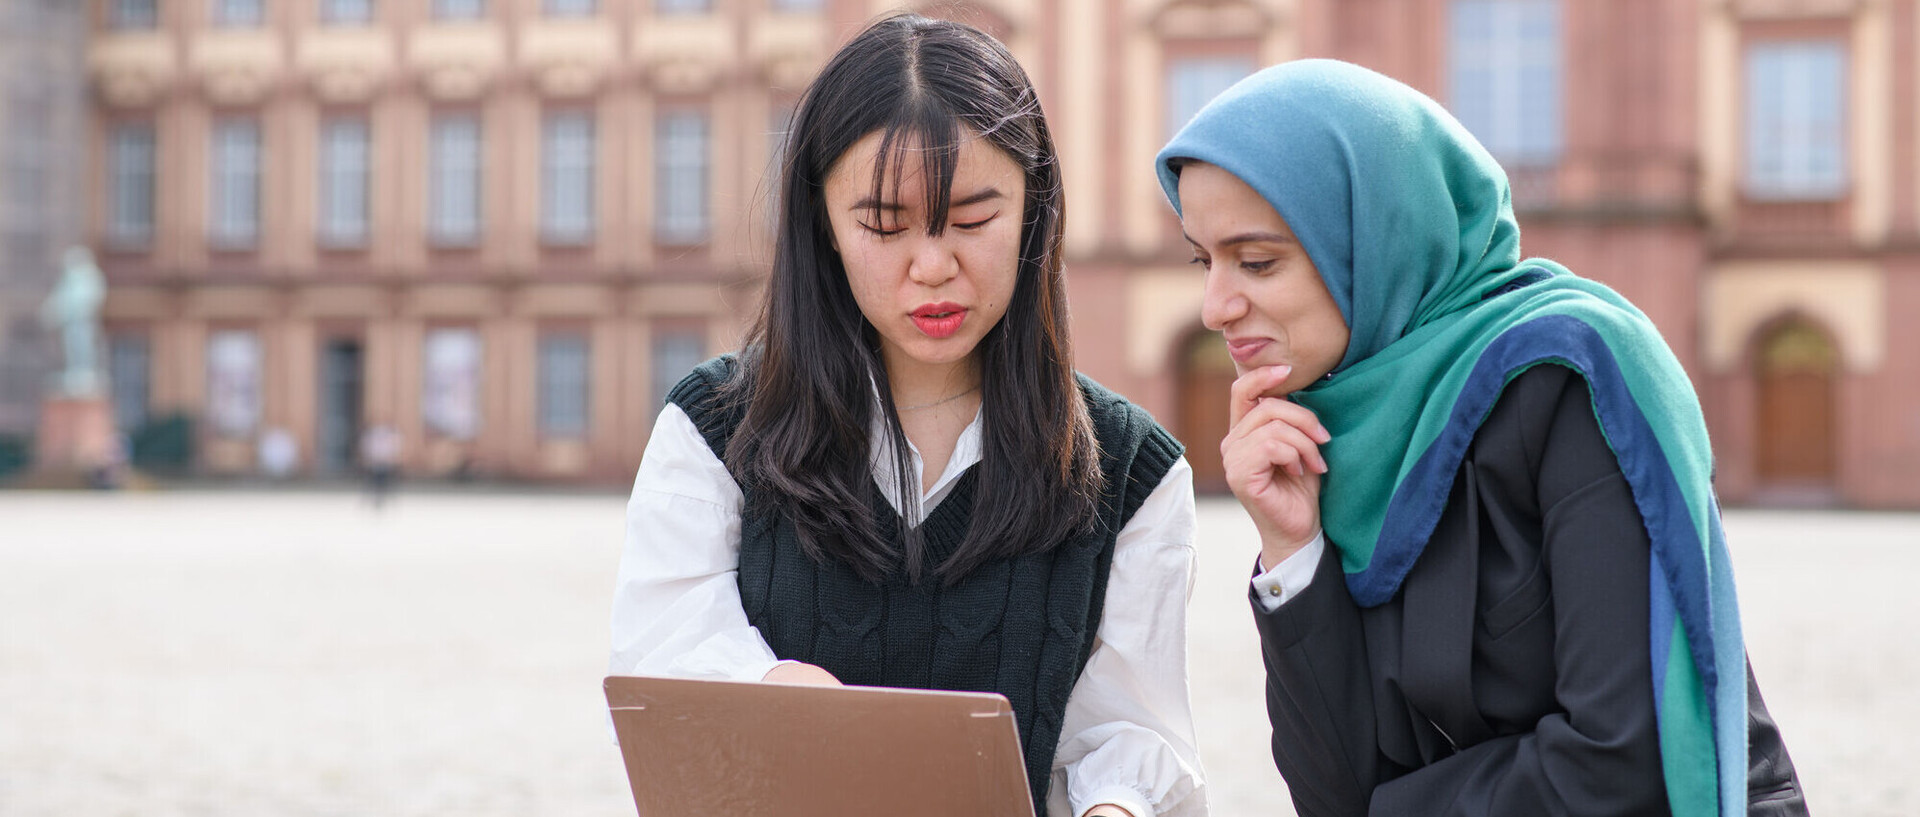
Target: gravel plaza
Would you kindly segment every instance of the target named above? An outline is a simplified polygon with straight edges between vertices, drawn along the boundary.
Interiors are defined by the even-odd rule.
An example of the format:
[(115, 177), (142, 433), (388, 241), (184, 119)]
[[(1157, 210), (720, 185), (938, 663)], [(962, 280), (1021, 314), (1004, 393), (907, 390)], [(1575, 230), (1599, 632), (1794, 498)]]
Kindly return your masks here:
[[(617, 751), (607, 735), (602, 694), (611, 586), (621, 543), (623, 497), (611, 494), (513, 495), (486, 491), (404, 493), (379, 512), (351, 491), (199, 491), (108, 494), (0, 492), (0, 816), (23, 817), (325, 816), (616, 817), (634, 814)], [(1920, 640), (1911, 627), (1920, 617), (1920, 515), (1735, 509), (1726, 515), (1752, 660), (1817, 814), (1874, 817), (1912, 814), (1920, 798), (1915, 752), (1920, 725)], [(1191, 611), (1193, 693), (1214, 814), (1229, 817), (1293, 813), (1269, 757), (1260, 665), (1243, 583), (1255, 548), (1251, 525), (1229, 499), (1201, 502), (1198, 573)]]

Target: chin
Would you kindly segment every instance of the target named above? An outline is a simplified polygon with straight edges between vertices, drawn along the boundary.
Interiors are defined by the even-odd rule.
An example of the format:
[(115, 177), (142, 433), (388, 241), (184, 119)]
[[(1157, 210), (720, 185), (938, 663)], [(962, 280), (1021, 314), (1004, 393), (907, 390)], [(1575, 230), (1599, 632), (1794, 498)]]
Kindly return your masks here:
[(918, 343), (905, 347), (907, 357), (919, 363), (930, 365), (947, 365), (966, 359), (977, 349), (979, 339), (963, 339), (955, 337), (939, 341), (923, 339)]

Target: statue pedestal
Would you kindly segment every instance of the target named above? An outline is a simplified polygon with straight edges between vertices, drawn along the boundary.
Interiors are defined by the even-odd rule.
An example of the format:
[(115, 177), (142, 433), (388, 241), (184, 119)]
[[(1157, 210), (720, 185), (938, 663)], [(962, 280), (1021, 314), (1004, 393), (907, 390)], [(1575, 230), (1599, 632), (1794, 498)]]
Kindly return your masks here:
[(111, 404), (102, 397), (50, 397), (43, 402), (37, 440), (35, 466), (40, 472), (83, 473), (113, 463), (118, 443), (115, 436)]

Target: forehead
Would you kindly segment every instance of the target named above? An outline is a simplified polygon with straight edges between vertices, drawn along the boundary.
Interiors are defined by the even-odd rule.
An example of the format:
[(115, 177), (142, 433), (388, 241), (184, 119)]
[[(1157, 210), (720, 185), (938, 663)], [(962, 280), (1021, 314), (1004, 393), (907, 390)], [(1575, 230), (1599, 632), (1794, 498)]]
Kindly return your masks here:
[[(950, 188), (967, 192), (990, 186), (998, 187), (1004, 193), (1013, 194), (1025, 180), (1023, 170), (1008, 154), (976, 132), (962, 128), (955, 142), (953, 177), (947, 181)], [(902, 130), (895, 135), (881, 180), (879, 195), (885, 203), (918, 206), (923, 198), (927, 168), (920, 135)], [(874, 193), (875, 167), (883, 158), (879, 155), (885, 132), (876, 130), (857, 141), (841, 156), (826, 179), (826, 192), (829, 199), (862, 199)]]
[(1216, 165), (1195, 162), (1182, 167), (1178, 180), (1183, 225), (1191, 237), (1200, 238), (1199, 231), (1237, 231), (1256, 227), (1264, 231), (1291, 236), (1292, 232), (1278, 212), (1263, 196), (1234, 174)]

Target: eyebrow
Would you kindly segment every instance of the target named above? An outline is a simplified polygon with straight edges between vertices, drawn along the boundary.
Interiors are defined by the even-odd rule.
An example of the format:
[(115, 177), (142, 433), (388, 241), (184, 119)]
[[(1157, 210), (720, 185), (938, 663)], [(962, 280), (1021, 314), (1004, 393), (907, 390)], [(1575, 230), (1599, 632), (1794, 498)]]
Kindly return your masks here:
[[(951, 201), (948, 209), (964, 207), (988, 201), (1006, 198), (998, 188), (988, 187), (962, 199)], [(867, 196), (849, 207), (849, 211), (876, 210), (891, 212), (900, 212), (906, 209), (904, 205), (897, 203), (884, 203), (871, 196)]]
[[(1255, 231), (1235, 235), (1221, 241), (1220, 245), (1224, 247), (1233, 246), (1241, 244), (1263, 242), (1299, 244), (1298, 240), (1293, 236), (1277, 232), (1263, 231)], [(1199, 247), (1199, 243), (1183, 231), (1182, 235), (1191, 244)]]

